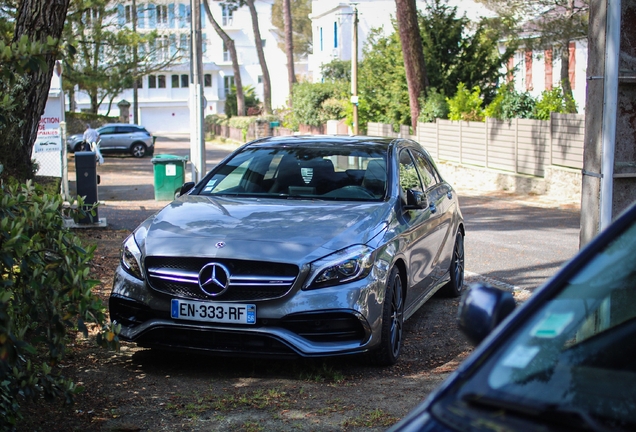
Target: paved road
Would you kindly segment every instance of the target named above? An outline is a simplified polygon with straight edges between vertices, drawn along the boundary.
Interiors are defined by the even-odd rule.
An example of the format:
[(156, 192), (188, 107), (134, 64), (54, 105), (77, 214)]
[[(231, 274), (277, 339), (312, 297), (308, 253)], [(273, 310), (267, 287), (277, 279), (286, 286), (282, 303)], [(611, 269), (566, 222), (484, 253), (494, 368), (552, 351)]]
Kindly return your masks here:
[[(540, 206), (528, 205), (529, 197), (491, 194), (486, 195), (475, 192), (459, 190), (460, 202), (466, 223), (466, 269), (470, 280), (490, 279), (510, 288), (532, 291), (553, 274), (560, 266), (577, 252), (578, 244), (580, 212), (576, 209), (560, 209), (557, 203), (544, 203)], [(109, 228), (131, 230), (147, 217), (168, 203), (154, 200), (154, 176), (151, 158), (136, 159), (128, 156), (107, 156), (105, 164), (97, 168), (101, 181), (98, 190), (99, 199), (102, 203), (99, 209), (99, 218), (106, 218)], [(185, 156), (189, 155), (189, 143), (182, 137), (157, 139), (155, 154), (170, 154)], [(236, 146), (229, 144), (207, 144), (206, 149), (207, 170), (209, 170)], [(71, 159), (69, 166), (69, 179), (75, 180), (75, 169)], [(185, 181), (191, 180), (190, 165), (188, 162), (185, 172)], [(71, 181), (71, 190), (74, 190), (75, 182)]]

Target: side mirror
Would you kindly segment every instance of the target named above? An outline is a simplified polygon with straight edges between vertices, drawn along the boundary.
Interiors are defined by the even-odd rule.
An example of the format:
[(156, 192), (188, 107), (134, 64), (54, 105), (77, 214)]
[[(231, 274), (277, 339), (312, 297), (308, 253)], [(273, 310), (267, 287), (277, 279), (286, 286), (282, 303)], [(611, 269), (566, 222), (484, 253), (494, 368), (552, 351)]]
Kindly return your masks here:
[(187, 182), (183, 184), (180, 190), (179, 195), (180, 196), (187, 194), (188, 192), (194, 188), (195, 184), (194, 182)]
[(428, 200), (426, 194), (420, 191), (415, 190), (411, 189), (407, 189), (406, 192), (407, 198), (407, 202), (405, 208), (407, 210), (420, 209), (425, 209), (428, 205)]
[(484, 339), (514, 310), (516, 305), (513, 297), (511, 293), (488, 285), (480, 284), (473, 284), (471, 288), (464, 293), (461, 300), (458, 313), (458, 323), (460, 329), (470, 341), (476, 346)]

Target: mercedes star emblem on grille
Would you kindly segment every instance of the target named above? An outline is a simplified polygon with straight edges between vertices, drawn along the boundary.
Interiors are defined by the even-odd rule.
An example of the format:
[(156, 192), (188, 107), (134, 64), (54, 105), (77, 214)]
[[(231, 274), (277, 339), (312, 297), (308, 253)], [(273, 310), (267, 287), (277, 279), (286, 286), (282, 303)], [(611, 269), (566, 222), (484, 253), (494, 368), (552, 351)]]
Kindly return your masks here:
[(218, 242), (215, 244), (216, 248), (220, 248), (219, 249), (224, 247), (225, 246), (225, 242), (221, 242), (223, 241), (219, 242)]
[(222, 264), (213, 262), (205, 265), (200, 271), (198, 277), (199, 286), (204, 293), (210, 296), (218, 296), (224, 293), (228, 288), (230, 276), (229, 270)]

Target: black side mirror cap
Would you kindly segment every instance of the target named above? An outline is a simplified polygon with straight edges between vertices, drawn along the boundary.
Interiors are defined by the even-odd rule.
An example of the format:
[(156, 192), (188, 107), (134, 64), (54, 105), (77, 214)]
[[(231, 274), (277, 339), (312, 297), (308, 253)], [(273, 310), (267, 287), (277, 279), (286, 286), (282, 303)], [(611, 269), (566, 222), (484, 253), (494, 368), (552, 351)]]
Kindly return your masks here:
[(458, 314), (458, 324), (460, 329), (469, 340), (472, 343), (476, 346), (492, 332), (515, 308), (516, 304), (512, 293), (484, 284), (474, 284), (463, 294), (460, 304)]
[(407, 202), (405, 208), (407, 210), (420, 209), (425, 209), (428, 205), (428, 200), (426, 194), (420, 191), (415, 190), (411, 189), (407, 189), (406, 192)]
[(195, 187), (195, 182), (187, 182), (183, 184), (179, 192), (179, 196), (185, 195), (186, 194)]

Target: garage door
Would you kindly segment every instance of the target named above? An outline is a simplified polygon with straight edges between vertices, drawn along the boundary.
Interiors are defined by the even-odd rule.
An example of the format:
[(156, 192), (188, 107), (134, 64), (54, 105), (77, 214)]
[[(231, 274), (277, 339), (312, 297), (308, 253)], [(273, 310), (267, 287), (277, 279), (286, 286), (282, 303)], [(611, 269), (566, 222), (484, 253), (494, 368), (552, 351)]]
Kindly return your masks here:
[(142, 107), (140, 119), (141, 124), (154, 134), (189, 133), (190, 129), (190, 122), (189, 109), (186, 107), (152, 107), (148, 108)]

